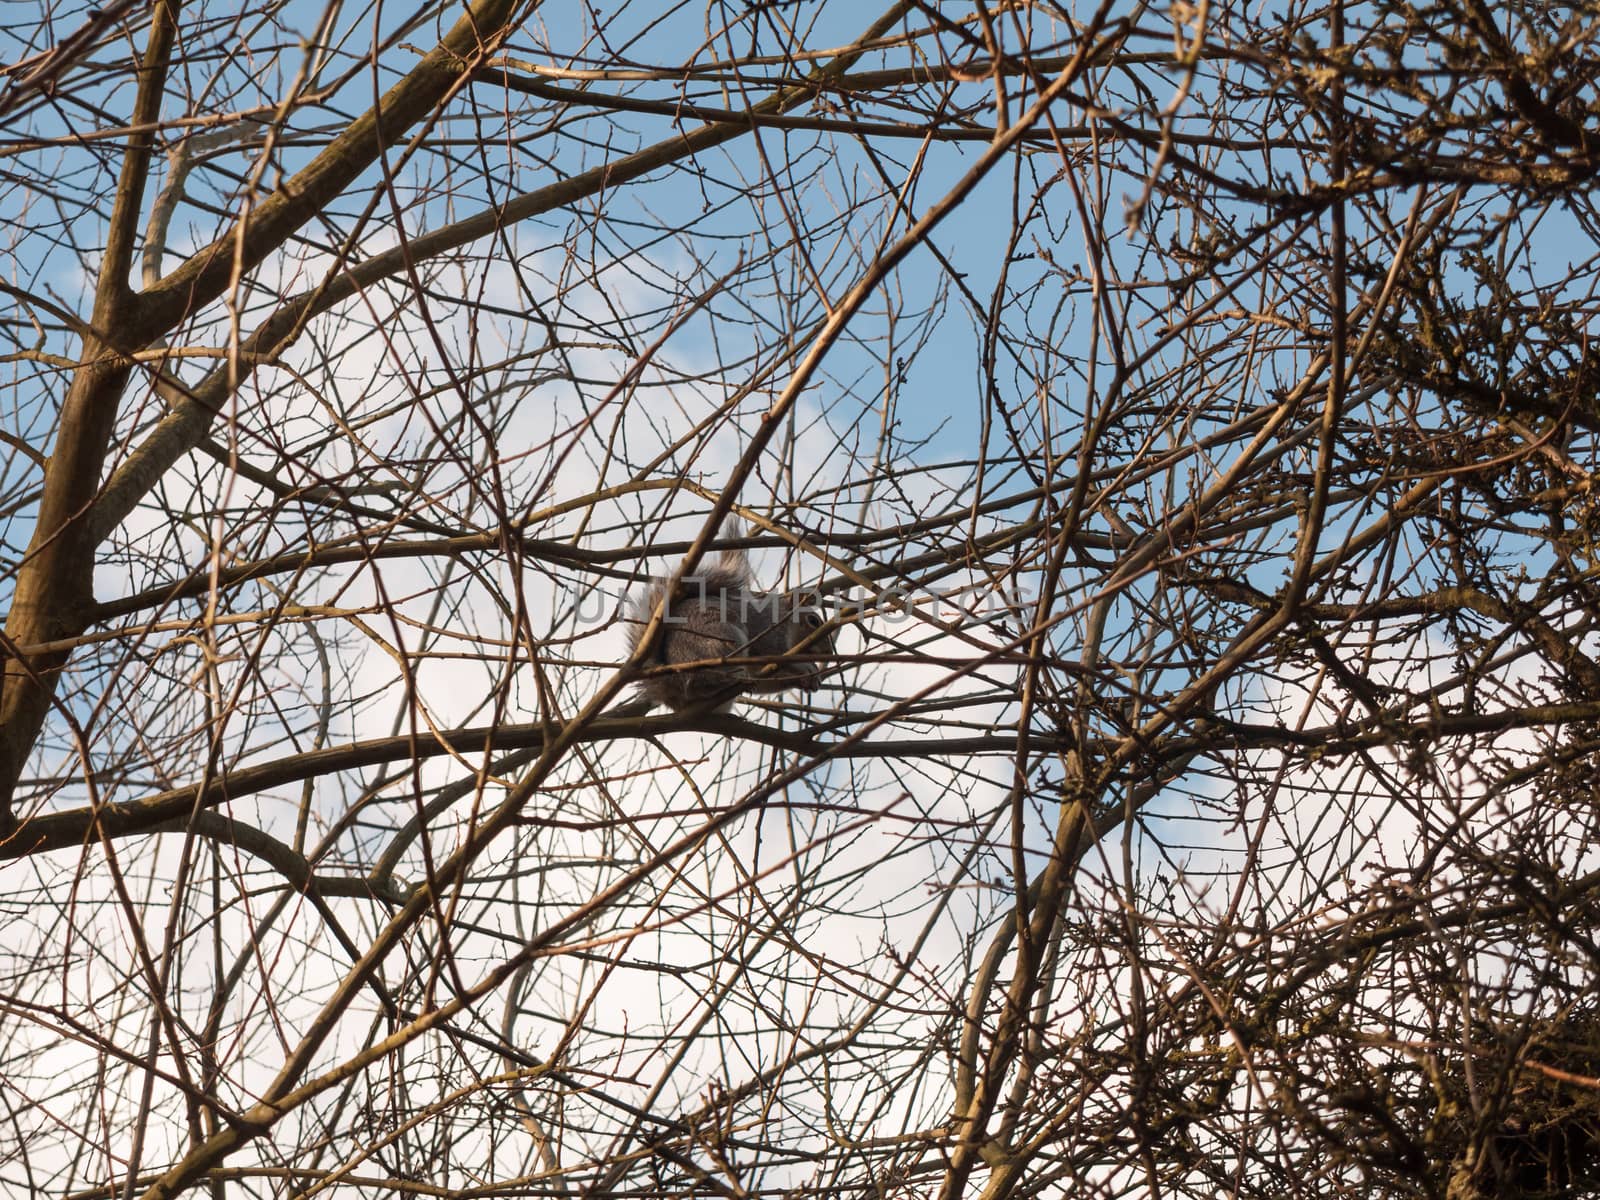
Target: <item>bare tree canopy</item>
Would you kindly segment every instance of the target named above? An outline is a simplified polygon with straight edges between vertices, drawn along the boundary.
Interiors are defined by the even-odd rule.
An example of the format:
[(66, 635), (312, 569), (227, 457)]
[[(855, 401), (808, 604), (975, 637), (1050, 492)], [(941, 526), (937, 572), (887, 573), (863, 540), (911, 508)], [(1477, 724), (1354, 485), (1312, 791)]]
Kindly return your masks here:
[[(1600, 7), (1478, 0), (1317, 5), (745, 2), (730, 5), (72, 1), (7, 10), (0, 69), (0, 212), (4, 212), (0, 758), (0, 1192), (19, 1196), (728, 1197), (1523, 1197), (1600, 1195), (1600, 595), (1594, 477), (1600, 469)], [(760, 627), (718, 618), (673, 635), (678, 595), (708, 580), (770, 608)]]

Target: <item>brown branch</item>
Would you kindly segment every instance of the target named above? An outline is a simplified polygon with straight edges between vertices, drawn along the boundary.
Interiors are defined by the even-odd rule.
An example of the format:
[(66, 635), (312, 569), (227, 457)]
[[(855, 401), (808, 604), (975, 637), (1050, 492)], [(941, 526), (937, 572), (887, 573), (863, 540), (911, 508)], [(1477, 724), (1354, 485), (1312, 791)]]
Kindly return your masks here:
[[(34, 528), (17, 579), (5, 631), (11, 645), (28, 645), (79, 632), (91, 597), (95, 545), (85, 514), (95, 494), (130, 366), (105, 343), (103, 331), (120, 329), (128, 318), (131, 294), (128, 281), (154, 138), (148, 134), (130, 139), (118, 181), (96, 288), (91, 326), (98, 332), (82, 338), (82, 365), (75, 373), (62, 409), (54, 451), (46, 469)], [(51, 703), (55, 682), (66, 657), (57, 653), (32, 662), (6, 660), (0, 682), (0, 837), (12, 826), (14, 786)], [(159, 0), (153, 10), (148, 44), (139, 69), (134, 109), (137, 120), (150, 121), (159, 113), (176, 30), (177, 13), (174, 2)]]
[[(431, 54), (323, 152), (234, 228), (135, 300), (128, 283), (153, 139), (150, 132), (133, 137), (123, 164), (96, 295), (92, 336), (84, 338), (83, 361), (66, 398), (32, 540), (18, 577), (6, 631), (13, 645), (30, 645), (69, 638), (85, 628), (96, 548), (110, 530), (103, 516), (110, 495), (96, 495), (120, 399), (130, 376), (131, 360), (118, 346), (141, 345), (168, 332), (189, 313), (218, 296), (238, 270), (248, 270), (317, 212), (458, 83), (465, 63), (510, 19), (518, 0), (478, 0)], [(13, 789), (48, 710), (66, 655), (55, 654), (29, 664), (7, 662), (0, 705), (0, 836), (11, 826)], [(139, 479), (126, 511), (205, 432), (228, 390), (236, 384), (231, 365), (214, 372), (198, 397), (172, 396), (174, 409), (151, 436), (177, 452), (158, 470), (148, 461), (124, 464), (117, 477)], [(134, 111), (135, 124), (148, 125), (158, 117), (177, 20), (173, 4), (163, 0), (156, 6)]]
[[(426, 760), (442, 756), (465, 757), (507, 750), (544, 748), (550, 731), (543, 725), (523, 724), (474, 727), (416, 736), (396, 735), (310, 751), (259, 765), (216, 773), (205, 783), (170, 790), (135, 800), (47, 813), (22, 821), (11, 835), (0, 842), (0, 861), (84, 845), (91, 836), (117, 838), (180, 829), (184, 817), (281, 786), (368, 767)], [(756, 742), (788, 753), (816, 758), (888, 759), (926, 755), (931, 748), (950, 755), (1015, 752), (1016, 734), (842, 742), (825, 741), (808, 731), (792, 731), (731, 716), (666, 714), (650, 717), (604, 718), (588, 722), (571, 740), (580, 743), (603, 743), (626, 739), (649, 740), (674, 731), (701, 731)], [(1062, 749), (1058, 740), (1042, 735), (1028, 739), (1034, 750), (1047, 753)]]

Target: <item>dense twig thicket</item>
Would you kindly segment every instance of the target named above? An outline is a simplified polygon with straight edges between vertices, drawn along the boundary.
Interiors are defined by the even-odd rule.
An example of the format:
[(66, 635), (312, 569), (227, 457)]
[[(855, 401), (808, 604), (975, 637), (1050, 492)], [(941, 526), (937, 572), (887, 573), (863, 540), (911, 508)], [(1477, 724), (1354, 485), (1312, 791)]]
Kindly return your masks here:
[[(1481, 0), (1270, 5), (828, 4), (198, 3), (125, 1), (8, 13), (0, 84), (0, 212), (4, 212), (0, 760), (0, 1191), (61, 1197), (220, 1196), (1473, 1197), (1600, 1194), (1600, 580), (1598, 576), (1600, 7)], [(675, 576), (731, 542), (748, 546), (764, 585), (816, 588), (827, 601), (833, 651), (819, 692), (752, 698), (734, 714), (612, 712), (657, 659), (628, 652), (616, 605), (645, 574)]]

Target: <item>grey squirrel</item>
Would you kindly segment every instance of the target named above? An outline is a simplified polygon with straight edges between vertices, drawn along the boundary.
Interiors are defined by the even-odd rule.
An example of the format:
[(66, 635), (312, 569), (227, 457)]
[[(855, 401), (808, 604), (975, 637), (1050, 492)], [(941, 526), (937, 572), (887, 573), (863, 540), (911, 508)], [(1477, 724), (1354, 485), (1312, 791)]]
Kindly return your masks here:
[[(823, 671), (822, 659), (833, 653), (833, 639), (813, 594), (759, 592), (753, 585), (753, 571), (744, 549), (723, 549), (715, 562), (681, 578), (676, 595), (668, 601), (648, 665), (656, 672), (638, 683), (641, 700), (680, 711), (710, 706), (727, 713), (742, 694), (816, 690)], [(629, 653), (637, 649), (654, 609), (661, 604), (670, 579), (657, 576), (633, 596), (627, 621)]]

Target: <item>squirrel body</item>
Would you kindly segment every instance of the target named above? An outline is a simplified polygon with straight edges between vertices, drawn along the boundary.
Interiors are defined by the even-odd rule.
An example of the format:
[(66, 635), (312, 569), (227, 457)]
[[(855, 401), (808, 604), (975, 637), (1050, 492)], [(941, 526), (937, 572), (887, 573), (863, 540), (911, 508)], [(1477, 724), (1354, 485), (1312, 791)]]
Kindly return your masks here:
[[(722, 550), (715, 563), (682, 577), (675, 596), (667, 601), (650, 664), (655, 673), (638, 683), (644, 699), (679, 711), (709, 706), (726, 713), (742, 695), (816, 689), (824, 668), (818, 658), (832, 653), (832, 641), (814, 596), (756, 590), (748, 557), (743, 550)], [(657, 576), (632, 598), (627, 642), (630, 652), (636, 650), (654, 610), (662, 604), (670, 579)]]

